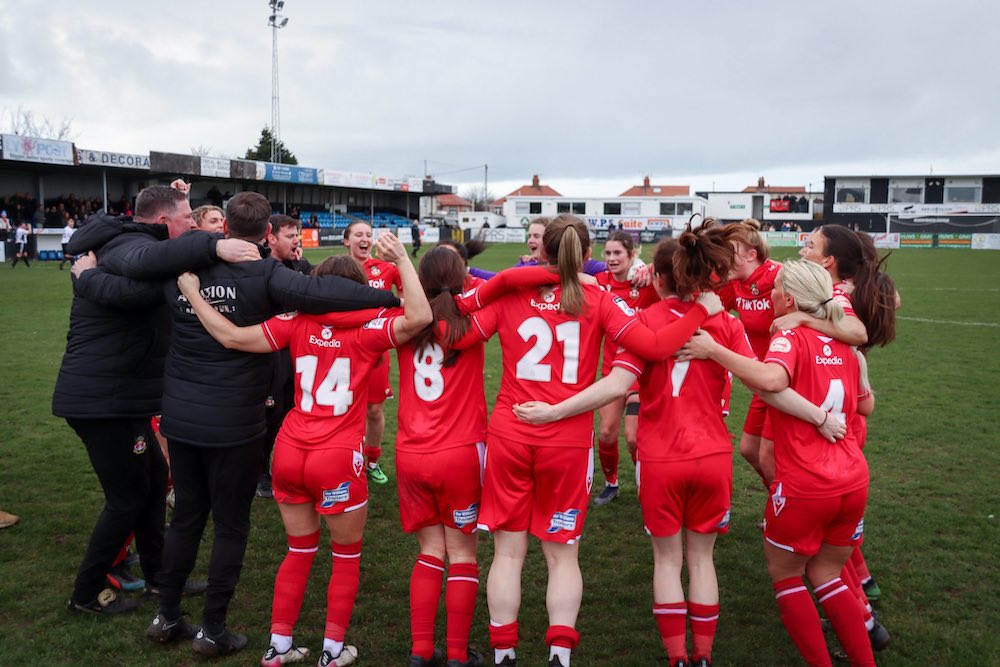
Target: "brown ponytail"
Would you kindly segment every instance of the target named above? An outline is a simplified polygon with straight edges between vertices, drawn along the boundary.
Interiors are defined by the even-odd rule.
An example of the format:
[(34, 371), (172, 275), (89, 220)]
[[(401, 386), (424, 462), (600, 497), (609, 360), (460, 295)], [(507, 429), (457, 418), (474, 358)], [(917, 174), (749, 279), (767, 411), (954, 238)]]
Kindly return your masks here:
[(583, 260), (590, 246), (589, 233), (584, 223), (573, 215), (558, 215), (546, 226), (542, 241), (549, 263), (558, 266), (561, 288), (561, 302), (560, 311), (573, 316), (579, 315), (583, 312), (584, 304), (583, 288), (578, 278), (583, 266)]

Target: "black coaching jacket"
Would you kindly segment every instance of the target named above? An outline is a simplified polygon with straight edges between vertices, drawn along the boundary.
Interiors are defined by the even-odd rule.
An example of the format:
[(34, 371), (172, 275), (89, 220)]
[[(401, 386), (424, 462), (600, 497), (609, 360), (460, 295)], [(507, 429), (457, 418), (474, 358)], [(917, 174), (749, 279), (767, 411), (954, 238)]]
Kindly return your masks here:
[[(173, 322), (172, 339), (166, 363), (161, 431), (167, 439), (204, 447), (230, 447), (258, 441), (266, 432), (265, 404), (270, 385), (273, 355), (248, 353), (226, 349), (207, 333), (176, 286), (175, 280), (169, 279), (162, 288)], [(314, 313), (399, 305), (399, 300), (391, 293), (336, 276), (306, 276), (290, 269), (270, 256), (258, 261), (233, 264), (218, 263), (198, 271), (203, 297), (237, 326), (257, 325), (277, 314), (295, 310)], [(142, 280), (176, 275), (185, 259), (164, 243), (137, 248), (119, 267), (125, 276)]]
[[(98, 256), (99, 268), (84, 271), (73, 283), (73, 296), (66, 349), (55, 385), (52, 404), (53, 413), (58, 417), (85, 419), (146, 419), (160, 412), (164, 365), (169, 342), (170, 318), (160, 283), (146, 283), (115, 275), (111, 270), (137, 248), (166, 241), (168, 229), (163, 225), (136, 223), (101, 213), (89, 218), (68, 243), (67, 252), (76, 256), (93, 250)], [(215, 264), (215, 245), (219, 237), (200, 232), (186, 235), (168, 242), (186, 261), (190, 271)]]

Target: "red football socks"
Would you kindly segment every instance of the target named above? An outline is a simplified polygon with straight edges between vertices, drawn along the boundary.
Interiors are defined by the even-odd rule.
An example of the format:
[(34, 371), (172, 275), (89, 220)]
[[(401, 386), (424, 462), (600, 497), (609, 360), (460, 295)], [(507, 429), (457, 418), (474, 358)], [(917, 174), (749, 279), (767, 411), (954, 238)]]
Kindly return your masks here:
[(673, 603), (654, 603), (653, 612), (661, 637), (663, 645), (668, 655), (671, 664), (680, 659), (687, 660), (686, 631), (687, 602), (682, 601)]
[(598, 440), (598, 449), (601, 466), (607, 483), (613, 486), (618, 484), (619, 447), (617, 438), (612, 441), (608, 441)]
[(801, 577), (793, 577), (773, 583), (775, 597), (781, 613), (781, 618), (786, 630), (807, 663), (815, 667), (830, 667), (832, 663), (828, 653), (818, 614), (811, 597)]
[(468, 641), (474, 613), (479, 584), (479, 569), (477, 563), (450, 563), (448, 570), (446, 593), (447, 626), (446, 637), (448, 660), (458, 660), (464, 663), (468, 658)]
[(324, 638), (341, 642), (344, 640), (358, 591), (360, 575), (360, 560), (362, 540), (351, 544), (331, 543), (332, 559), (331, 575), (328, 590), (328, 608)]
[(833, 626), (844, 650), (848, 655), (852, 665), (874, 666), (875, 664), (870, 641), (866, 630), (857, 598), (851, 588), (838, 577), (814, 588), (814, 592)]
[(696, 660), (703, 657), (711, 661), (711, 654), (718, 621), (720, 608), (719, 604), (709, 605), (701, 604), (689, 601), (687, 605), (688, 616), (692, 633), (693, 645), (692, 658)]
[(435, 557), (421, 553), (417, 558), (411, 573), (410, 584), (410, 619), (412, 644), (411, 653), (429, 660), (433, 654), (435, 621), (440, 600), (444, 562)]
[(518, 644), (518, 622), (515, 621), (509, 624), (498, 625), (491, 621), (489, 628), (489, 637), (490, 647), (494, 649), (509, 649), (516, 648)]
[(291, 636), (297, 621), (303, 600), (309, 573), (319, 545), (320, 530), (312, 534), (303, 536), (287, 536), (288, 550), (278, 570), (275, 581), (272, 606), (271, 633)]

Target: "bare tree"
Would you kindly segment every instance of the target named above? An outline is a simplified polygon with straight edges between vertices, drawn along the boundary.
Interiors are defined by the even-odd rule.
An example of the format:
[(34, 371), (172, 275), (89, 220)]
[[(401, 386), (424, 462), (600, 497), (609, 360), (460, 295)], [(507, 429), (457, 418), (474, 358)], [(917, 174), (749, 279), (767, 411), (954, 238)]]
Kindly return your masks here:
[(480, 211), (485, 211), (489, 209), (489, 204), (496, 199), (495, 195), (487, 189), (485, 192), (482, 185), (466, 187), (461, 196), (473, 204), (473, 210)]
[(46, 116), (25, 108), (19, 105), (16, 110), (11, 110), (5, 107), (0, 116), (0, 125), (4, 133), (25, 136), (29, 136), (64, 141), (73, 141), (79, 134), (73, 131), (71, 117), (64, 117), (58, 121), (54, 121)]
[(201, 144), (197, 146), (192, 146), (190, 149), (192, 155), (200, 157), (214, 157), (212, 153), (212, 147)]

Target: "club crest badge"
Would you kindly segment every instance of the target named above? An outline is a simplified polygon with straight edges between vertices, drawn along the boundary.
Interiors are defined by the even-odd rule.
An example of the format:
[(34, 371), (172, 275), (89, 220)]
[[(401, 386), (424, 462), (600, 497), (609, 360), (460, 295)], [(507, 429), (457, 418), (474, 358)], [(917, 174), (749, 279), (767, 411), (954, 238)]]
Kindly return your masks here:
[(143, 435), (139, 435), (134, 441), (133, 448), (133, 454), (140, 455), (146, 452), (147, 448), (147, 444), (145, 439)]
[(362, 452), (358, 451), (354, 451), (353, 454), (352, 466), (356, 477), (360, 477), (363, 471), (364, 465), (364, 457)]
[(776, 486), (774, 492), (771, 497), (772, 507), (775, 516), (778, 516), (784, 508), (786, 504), (786, 499), (783, 495), (783, 491), (782, 484), (779, 482)]

